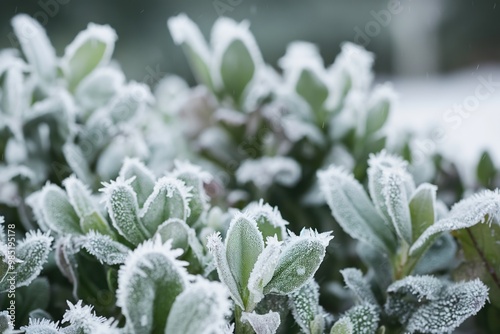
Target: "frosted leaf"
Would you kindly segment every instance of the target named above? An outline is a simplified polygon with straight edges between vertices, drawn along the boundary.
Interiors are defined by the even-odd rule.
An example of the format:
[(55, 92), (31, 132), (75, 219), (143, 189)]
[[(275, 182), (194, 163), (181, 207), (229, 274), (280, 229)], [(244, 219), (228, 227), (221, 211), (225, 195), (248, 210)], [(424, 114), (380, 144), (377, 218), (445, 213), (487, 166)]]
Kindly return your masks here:
[(405, 180), (410, 175), (403, 170), (395, 168), (391, 168), (383, 172), (383, 195), (385, 199), (387, 209), (393, 225), (399, 237), (405, 240), (408, 244), (412, 244), (412, 227), (409, 206), (408, 206), (410, 194), (407, 193), (405, 186)]
[(119, 90), (117, 94), (112, 98), (109, 104), (106, 108), (106, 113), (114, 124), (124, 123), (130, 121), (137, 115), (144, 113), (145, 106), (154, 102), (154, 98), (149, 88), (146, 84), (133, 81), (130, 81), (126, 86)]
[(396, 98), (396, 94), (391, 84), (389, 82), (384, 84), (378, 85), (374, 88), (370, 97), (368, 101), (368, 106), (366, 118), (366, 124), (365, 135), (371, 135), (375, 133), (381, 129), (386, 123), (388, 119), (391, 106)]
[(19, 66), (14, 66), (7, 70), (4, 78), (3, 89), (3, 93), (0, 100), (2, 102), (3, 112), (11, 115), (15, 117), (19, 117), (23, 112), (25, 107), (26, 107), (24, 102), (26, 101), (24, 89), (24, 80), (22, 70)]
[(192, 284), (177, 297), (168, 316), (167, 325), (165, 333), (194, 333), (207, 334), (218, 333), (222, 327), (228, 323), (225, 318), (231, 315), (231, 304), (228, 298), (229, 296), (227, 290), (221, 283), (215, 282), (210, 282), (199, 277), (196, 282)]
[(362, 47), (350, 42), (344, 42), (341, 47), (341, 53), (336, 57), (335, 61), (329, 69), (331, 75), (336, 76), (340, 75), (345, 76), (353, 90), (367, 91), (372, 82), (373, 78), (373, 74), (371, 70), (374, 60), (374, 55), (370, 52), (367, 51)]
[(377, 305), (376, 299), (368, 283), (363, 276), (362, 272), (358, 269), (354, 268), (347, 268), (340, 271), (342, 275), (347, 287), (352, 291), (356, 298), (360, 302), (365, 302), (373, 305)]
[(16, 277), (16, 286), (19, 287), (29, 285), (40, 273), (48, 257), (53, 239), (48, 233), (44, 234), (39, 231), (29, 231), (23, 240), (19, 242), (16, 248), (16, 257), (23, 262), (17, 263), (15, 267)]
[(126, 157), (124, 161), (119, 173), (119, 177), (125, 180), (132, 179), (130, 178), (135, 177), (130, 184), (136, 193), (139, 207), (143, 207), (144, 204), (149, 196), (153, 191), (155, 183), (155, 177), (151, 171), (137, 158), (130, 158)]
[(139, 218), (139, 210), (137, 202), (137, 197), (130, 184), (130, 181), (123, 181), (120, 177), (117, 180), (110, 183), (103, 183), (104, 188), (100, 189), (104, 194), (104, 201), (113, 225), (116, 230), (132, 244), (137, 245), (152, 235), (145, 228)]
[(334, 326), (331, 329), (330, 334), (355, 334), (354, 332), (353, 325), (349, 317), (342, 317), (342, 318), (335, 322)]
[(303, 139), (306, 139), (314, 144), (323, 145), (325, 140), (320, 130), (314, 124), (305, 122), (294, 114), (283, 116), (280, 120), (285, 136), (291, 141), (295, 143)]
[(86, 233), (92, 230), (97, 231), (103, 234), (114, 236), (114, 233), (101, 213), (100, 209), (96, 204), (96, 202), (87, 186), (75, 177), (71, 176), (63, 181), (65, 187), (71, 204), (80, 218), (79, 223), (81, 230)]
[(138, 334), (151, 332), (153, 328), (161, 331), (165, 328), (167, 317), (176, 298), (186, 287), (188, 283), (188, 274), (184, 267), (187, 263), (178, 260), (177, 257), (182, 254), (182, 250), (178, 249), (173, 250), (169, 241), (163, 244), (160, 238), (156, 237), (155, 239), (146, 241), (129, 254), (123, 266), (119, 269), (118, 278), (117, 303), (126, 319), (126, 327)]
[(248, 213), (248, 215), (253, 217), (256, 222), (259, 229), (262, 233), (264, 238), (275, 236), (277, 236), (278, 240), (283, 240), (286, 236), (286, 225), (288, 225), (288, 222), (282, 218), (281, 214), (278, 209), (278, 207), (271, 207), (268, 203), (264, 203), (263, 199), (260, 199), (259, 202), (252, 202), (243, 210)]
[(92, 72), (80, 82), (75, 92), (75, 99), (84, 109), (93, 110), (104, 106), (110, 101), (112, 97), (116, 95), (125, 84), (125, 77), (122, 71), (113, 67), (109, 66), (99, 68)]
[(105, 333), (116, 334), (116, 322), (112, 319), (107, 319), (103, 317), (97, 316), (93, 310), (93, 306), (83, 306), (81, 299), (75, 304), (70, 303), (72, 302), (67, 301), (69, 309), (64, 313), (62, 323), (69, 323), (69, 326), (64, 328), (62, 331), (66, 333), (80, 333), (84, 334)]
[(326, 248), (333, 237), (330, 232), (320, 233), (307, 229), (303, 229), (298, 237), (292, 234), (283, 247), (278, 264), (272, 279), (266, 286), (264, 290), (265, 294), (270, 293), (287, 294), (299, 288), (309, 280), (315, 273), (319, 267), (325, 255)]
[(55, 185), (51, 184), (47, 184), (42, 189), (40, 193), (37, 206), (38, 206), (42, 217), (43, 221), (49, 228), (57, 233), (64, 234), (80, 234), (82, 233), (79, 222), (79, 218), (73, 207), (69, 201), (68, 197), (62, 189)]
[(140, 216), (146, 228), (151, 234), (155, 233), (159, 225), (170, 218), (177, 218), (185, 221), (190, 214), (189, 202), (191, 197), (191, 188), (186, 187), (183, 181), (168, 176), (158, 179), (151, 194), (147, 199), (140, 213)]
[(410, 256), (427, 244), (428, 239), (432, 238), (438, 233), (445, 231), (451, 231), (470, 227), (479, 223), (490, 223), (493, 219), (500, 220), (500, 193), (498, 189), (494, 191), (487, 190), (463, 200), (454, 205), (447, 216), (425, 230), (422, 234), (415, 242), (410, 249)]
[[(226, 235), (225, 244), (227, 261), (231, 272), (237, 284), (241, 296), (248, 295), (248, 284), (250, 275), (259, 256), (263, 251), (264, 247), (264, 243), (262, 234), (259, 230), (255, 221), (247, 215), (238, 212), (232, 220)], [(245, 305), (249, 302), (243, 297)]]
[(360, 334), (375, 334), (380, 319), (380, 315), (377, 306), (370, 304), (363, 304), (355, 306), (346, 312), (345, 317), (349, 317), (351, 324), (352, 322), (353, 333)]
[(249, 30), (249, 25), (248, 21), (242, 21), (239, 24), (230, 18), (222, 17), (214, 23), (211, 33), (211, 45), (213, 50), (213, 54), (211, 68), (215, 87), (225, 87), (227, 91), (232, 93), (234, 98), (238, 99), (253, 78), (258, 69), (263, 63), (262, 56), (254, 37)]
[(470, 316), (476, 314), (484, 305), (488, 296), (488, 288), (478, 279), (471, 281), (451, 284), (443, 282), (432, 276), (411, 276), (394, 283), (388, 288), (388, 298), (385, 307), (387, 314), (397, 318), (406, 328), (410, 332), (440, 333), (451, 332)]
[(264, 296), (263, 292), (264, 288), (272, 278), (280, 256), (282, 243), (275, 237), (267, 237), (266, 246), (262, 252), (259, 255), (250, 274), (248, 281), (248, 291), (250, 292), (249, 301), (249, 307), (246, 309), (252, 309)]
[(418, 274), (427, 274), (450, 269), (455, 265), (455, 258), (458, 247), (453, 237), (449, 233), (444, 233), (439, 237), (423, 255), (415, 267), (414, 272)]
[[(289, 307), (296, 322), (300, 327), (303, 333), (312, 334), (317, 334), (312, 329), (312, 325), (318, 316), (320, 321), (319, 327), (324, 329), (323, 311), (319, 305), (319, 285), (312, 279), (311, 279), (300, 288), (289, 294)], [(323, 333), (323, 329), (318, 332)]]
[(313, 110), (318, 111), (323, 105), (329, 94), (329, 89), (326, 83), (326, 74), (322, 59), (316, 46), (307, 42), (292, 42), (287, 48), (285, 56), (279, 60), (279, 64), (283, 68), (285, 79), (291, 89), (304, 99), (310, 105)]
[(178, 16), (169, 18), (167, 23), (174, 42), (178, 45), (182, 45), (185, 53), (195, 77), (198, 82), (204, 84), (210, 88), (213, 86), (210, 70), (211, 56), (211, 52), (202, 34), (197, 25), (184, 14), (179, 14)]
[(281, 322), (280, 317), (278, 313), (269, 311), (269, 313), (261, 315), (254, 312), (251, 313), (243, 312), (241, 318), (242, 323), (248, 322), (254, 330), (256, 334), (275, 334)]
[(98, 259), (100, 263), (105, 264), (111, 265), (120, 264), (124, 263), (129, 250), (128, 248), (120, 243), (113, 240), (107, 235), (103, 235), (94, 231), (90, 231), (89, 233), (82, 237), (81, 236), (82, 247), (86, 249), (90, 254), (94, 256)]
[(299, 181), (301, 174), (301, 169), (299, 164), (294, 160), (290, 158), (281, 156), (276, 156), (274, 157), (264, 157), (253, 160), (245, 160), (240, 166), (236, 172), (236, 176), (237, 180), (240, 184), (244, 184), (250, 182), (260, 189), (265, 191), (274, 183), (289, 187), (293, 186)]
[(68, 81), (70, 90), (74, 90), (80, 81), (92, 72), (97, 67), (107, 64), (111, 58), (117, 36), (114, 30), (109, 25), (101, 25), (89, 23), (86, 30), (80, 32), (70, 44), (65, 49), (65, 53), (61, 60), (61, 66)]
[(10, 334), (12, 329), (14, 329), (12, 325), (8, 311), (1, 311), (0, 314), (0, 332), (3, 334)]
[(187, 187), (191, 187), (191, 193), (192, 195), (189, 201), (190, 214), (187, 218), (186, 222), (192, 227), (199, 219), (205, 215), (209, 207), (209, 199), (203, 186), (212, 180), (212, 175), (198, 167), (187, 162), (174, 161), (175, 167), (174, 171), (172, 172), (172, 176), (184, 182)]
[(242, 298), (239, 291), (238, 286), (231, 272), (226, 255), (226, 249), (221, 239), (219, 231), (208, 236), (207, 248), (213, 257), (215, 261), (216, 266), (218, 275), (221, 282), (225, 284), (229, 291), (231, 297), (238, 306), (243, 309), (244, 308)]
[(87, 160), (80, 147), (79, 147), (71, 142), (67, 142), (62, 149), (66, 161), (71, 169), (76, 175), (79, 179), (90, 185), (94, 184), (94, 178), (89, 166)]
[(330, 208), (335, 219), (347, 234), (356, 239), (373, 246), (381, 251), (385, 253), (390, 253), (396, 248), (396, 241), (391, 229), (387, 225), (384, 220), (377, 212), (360, 183), (351, 175), (346, 172), (341, 167), (331, 166), (326, 170), (318, 172), (318, 177), (321, 190)]
[(172, 248), (179, 248), (186, 252), (189, 247), (189, 239), (190, 229), (188, 225), (183, 221), (177, 218), (170, 218), (159, 226), (156, 235), (160, 236), (163, 242), (165, 242), (170, 239), (172, 243)]
[(61, 333), (58, 324), (46, 319), (34, 319), (30, 318), (27, 326), (22, 326), (21, 329), (26, 334), (56, 334)]
[(24, 54), (36, 74), (42, 81), (51, 82), (56, 78), (57, 64), (56, 53), (48, 38), (44, 29), (36, 20), (25, 14), (18, 14), (12, 20), (12, 24), (15, 33), (19, 41)]

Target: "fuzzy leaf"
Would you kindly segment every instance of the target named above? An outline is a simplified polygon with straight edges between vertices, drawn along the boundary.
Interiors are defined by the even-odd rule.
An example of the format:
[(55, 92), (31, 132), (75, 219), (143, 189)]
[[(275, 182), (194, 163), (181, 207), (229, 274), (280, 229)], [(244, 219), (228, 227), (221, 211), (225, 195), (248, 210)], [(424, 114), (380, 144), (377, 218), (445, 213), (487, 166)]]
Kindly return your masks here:
[(204, 184), (209, 182), (211, 180), (212, 176), (206, 172), (203, 172), (199, 167), (183, 162), (175, 161), (176, 168), (173, 173), (173, 176), (184, 182), (186, 186), (191, 188), (191, 193), (192, 195), (189, 201), (190, 215), (188, 216), (186, 221), (189, 226), (193, 226), (203, 215), (205, 215), (209, 207), (208, 202), (209, 199), (204, 188)]
[(114, 45), (117, 38), (115, 31), (107, 25), (99, 25), (90, 23), (86, 30), (79, 33), (71, 43), (66, 47), (64, 55), (62, 59), (62, 67), (69, 84), (70, 90), (74, 90), (81, 80), (91, 73), (95, 68), (104, 64), (108, 63), (111, 58), (114, 49)]
[(81, 234), (82, 232), (79, 222), (79, 218), (64, 191), (56, 185), (48, 184), (41, 191), (38, 204), (43, 218), (43, 222), (48, 225), (49, 228), (54, 231), (61, 234)]
[(73, 176), (64, 180), (63, 183), (65, 187), (71, 204), (80, 218), (80, 227), (83, 232), (86, 233), (92, 230), (99, 232), (102, 234), (113, 235), (113, 233), (104, 217), (103, 217), (92, 199), (90, 190), (79, 180)]
[(142, 224), (138, 215), (139, 210), (136, 195), (128, 181), (124, 181), (119, 178), (116, 182), (112, 182), (101, 189), (104, 193), (106, 203), (106, 207), (114, 227), (126, 239), (133, 244), (137, 245), (151, 236)]
[(16, 250), (16, 257), (23, 262), (17, 264), (15, 270), (17, 274), (16, 277), (16, 285), (17, 287), (29, 285), (40, 273), (44, 264), (47, 260), (53, 238), (46, 234), (39, 232), (30, 231), (26, 235), (25, 239), (18, 243)]
[(276, 236), (281, 242), (286, 236), (286, 225), (288, 225), (287, 221), (283, 219), (277, 207), (271, 207), (268, 203), (264, 203), (262, 199), (258, 202), (253, 202), (248, 205), (245, 210), (250, 216), (254, 217), (255, 220), (259, 229), (262, 233), (264, 238)]
[(375, 247), (385, 253), (392, 253), (396, 246), (396, 241), (392, 231), (382, 217), (378, 214), (360, 183), (342, 169), (338, 167), (332, 166), (328, 169), (318, 173), (321, 190), (332, 212), (333, 216), (346, 233), (352, 237)]
[(496, 218), (499, 222), (500, 214), (500, 192), (497, 190), (493, 191), (487, 190), (465, 199), (454, 205), (450, 212), (445, 218), (440, 220), (425, 230), (422, 234), (415, 242), (410, 249), (410, 255), (411, 255), (428, 245), (429, 239), (434, 238), (436, 234), (445, 231), (452, 231), (470, 227), (480, 223), (487, 223)]
[(347, 312), (345, 316), (349, 318), (352, 323), (353, 333), (360, 334), (375, 334), (377, 329), (380, 318), (378, 307), (374, 305), (368, 304), (364, 304), (355, 306), (349, 310)]
[(384, 184), (383, 193), (390, 218), (398, 236), (403, 239), (409, 244), (413, 242), (412, 235), (412, 229), (410, 213), (408, 205), (409, 199), (409, 195), (406, 190), (405, 183), (405, 179), (407, 179), (409, 175), (406, 171), (399, 169), (393, 169), (386, 172), (384, 176)]
[(188, 275), (184, 267), (185, 263), (176, 259), (182, 254), (182, 250), (172, 250), (169, 242), (163, 244), (158, 237), (142, 244), (130, 253), (124, 264), (119, 271), (118, 279), (117, 304), (121, 309), (126, 319), (126, 327), (137, 334), (164, 333), (168, 315), (177, 296), (184, 290), (188, 283)]
[(301, 72), (296, 83), (295, 88), (296, 92), (307, 101), (313, 110), (319, 110), (323, 105), (329, 94), (328, 88), (321, 78), (313, 71), (310, 69), (304, 68)]
[(24, 326), (20, 328), (23, 330), (25, 334), (59, 334), (61, 333), (59, 329), (58, 324), (46, 319), (29, 319), (29, 321), (28, 326)]
[(107, 319), (103, 317), (97, 316), (93, 310), (93, 306), (82, 306), (82, 302), (81, 300), (74, 304), (68, 301), (67, 303), (69, 308), (65, 313), (63, 317), (62, 323), (69, 323), (69, 326), (62, 329), (62, 333), (69, 334), (77, 333), (86, 334), (102, 334), (106, 333), (113, 334), (117, 334), (116, 323), (111, 319)]
[(3, 92), (1, 102), (2, 100), (3, 111), (11, 115), (21, 115), (23, 112), (25, 98), (24, 97), (24, 80), (22, 70), (19, 66), (14, 66), (7, 70), (5, 74), (3, 86)]
[(330, 334), (354, 334), (353, 324), (352, 323), (349, 317), (343, 317), (337, 321), (331, 329)]
[(279, 314), (275, 312), (271, 312), (261, 315), (254, 312), (251, 313), (243, 312), (241, 318), (241, 322), (248, 322), (254, 330), (256, 334), (275, 334), (281, 322)]
[(143, 207), (144, 204), (149, 196), (153, 191), (155, 183), (155, 178), (152, 172), (141, 162), (137, 159), (130, 158), (126, 158), (121, 169), (118, 176), (124, 180), (132, 179), (130, 178), (135, 177), (130, 184), (134, 190), (137, 195), (137, 199), (139, 207)]
[(94, 181), (93, 175), (88, 164), (88, 160), (82, 151), (80, 147), (70, 142), (68, 142), (64, 145), (62, 150), (67, 163), (71, 169), (79, 179), (89, 185), (93, 185)]
[(488, 288), (478, 280), (451, 284), (442, 282), (431, 276), (410, 276), (400, 281), (397, 281), (388, 288), (388, 297), (385, 308), (388, 315), (397, 317), (401, 323), (405, 325), (407, 330), (411, 332), (440, 333), (453, 331), (457, 327), (467, 318), (477, 313), (484, 305), (488, 296)]
[[(319, 286), (312, 278), (308, 282), (298, 289), (289, 294), (289, 306), (296, 323), (299, 325), (303, 333), (310, 334), (323, 333), (324, 325), (323, 313), (319, 305)], [(319, 325), (317, 331), (313, 330), (314, 325)], [(315, 320), (320, 320), (319, 324), (315, 324)]]
[(198, 281), (191, 285), (177, 297), (169, 313), (165, 333), (192, 333), (209, 334), (218, 332), (226, 323), (225, 317), (231, 313), (230, 308), (231, 305), (228, 296), (227, 291), (223, 285), (217, 282), (210, 282), (200, 278)]
[(259, 256), (262, 252), (264, 248), (264, 242), (261, 232), (258, 230), (256, 222), (249, 217), (242, 214), (237, 214), (231, 222), (225, 239), (226, 255), (227, 261), (231, 272), (238, 286), (241, 295), (246, 307), (249, 292), (248, 289), (248, 283), (250, 275)]
[(10, 334), (11, 330), (13, 330), (14, 329), (10, 320), (10, 315), (9, 317), (8, 311), (1, 311), (0, 314), (0, 333), (5, 334)]
[(191, 194), (189, 190), (182, 181), (171, 177), (161, 177), (156, 183), (153, 191), (146, 201), (141, 211), (140, 217), (149, 234), (154, 234), (158, 228), (159, 225), (170, 218), (177, 218), (185, 221), (190, 212), (189, 205), (189, 201)]
[(124, 263), (128, 253), (129, 249), (125, 246), (113, 240), (107, 235), (103, 235), (94, 231), (90, 231), (89, 233), (82, 237), (82, 247), (86, 249), (90, 254), (94, 256), (102, 263), (110, 265), (120, 264)]
[(44, 29), (36, 20), (25, 14), (20, 14), (13, 17), (12, 24), (15, 33), (19, 41), (25, 57), (33, 68), (37, 76), (42, 80), (46, 82), (51, 82), (56, 78), (57, 64), (56, 53), (48, 38)]
[(453, 237), (449, 233), (444, 233), (437, 239), (423, 255), (418, 262), (413, 272), (419, 274), (430, 274), (439, 271), (449, 270), (453, 268), (456, 261), (455, 259), (458, 247)]
[(221, 239), (219, 231), (208, 237), (207, 247), (214, 259), (218, 275), (221, 282), (225, 284), (229, 291), (231, 298), (235, 301), (236, 305), (243, 309), (244, 307), (241, 295), (240, 294), (237, 283), (231, 272), (226, 255), (226, 249)]
[(362, 272), (358, 269), (354, 268), (347, 268), (340, 271), (342, 275), (347, 287), (353, 292), (357, 300), (361, 302), (365, 302), (373, 305), (377, 305), (376, 299), (368, 283), (363, 276)]
[(383, 84), (378, 86), (374, 89), (371, 97), (369, 103), (369, 108), (367, 112), (366, 125), (366, 135), (371, 135), (375, 133), (382, 128), (385, 124), (388, 118), (391, 105), (395, 94), (391, 86), (387, 84)]
[(326, 248), (333, 237), (330, 236), (331, 232), (319, 233), (310, 230), (302, 229), (300, 236), (292, 236), (283, 247), (278, 264), (272, 279), (266, 286), (264, 290), (265, 294), (270, 293), (287, 294), (299, 288), (309, 280), (316, 272), (324, 258)]
[(266, 246), (262, 252), (259, 255), (250, 274), (248, 281), (248, 291), (250, 292), (249, 303), (247, 310), (253, 310), (253, 308), (264, 296), (263, 292), (264, 288), (272, 278), (276, 267), (278, 263), (281, 251), (281, 243), (274, 237), (267, 237)]
[(112, 67), (103, 67), (97, 69), (84, 78), (78, 86), (75, 93), (75, 98), (78, 104), (89, 110), (94, 110), (100, 107), (102, 107), (110, 101), (112, 97), (116, 95), (125, 83), (125, 76), (120, 70)]
[(183, 221), (177, 218), (170, 218), (165, 222), (158, 227), (156, 234), (160, 236), (162, 241), (165, 242), (168, 240), (171, 240), (173, 249), (180, 248), (185, 252), (189, 247), (189, 226)]

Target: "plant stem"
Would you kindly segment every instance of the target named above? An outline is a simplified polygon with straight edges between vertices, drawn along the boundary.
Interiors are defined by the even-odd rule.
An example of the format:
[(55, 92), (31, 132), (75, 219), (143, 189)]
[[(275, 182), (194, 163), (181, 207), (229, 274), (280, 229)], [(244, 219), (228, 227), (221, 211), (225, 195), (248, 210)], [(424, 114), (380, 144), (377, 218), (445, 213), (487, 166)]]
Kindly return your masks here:
[(254, 334), (254, 332), (251, 326), (247, 323), (243, 323), (241, 320), (241, 316), (243, 311), (239, 306), (235, 306), (235, 334)]

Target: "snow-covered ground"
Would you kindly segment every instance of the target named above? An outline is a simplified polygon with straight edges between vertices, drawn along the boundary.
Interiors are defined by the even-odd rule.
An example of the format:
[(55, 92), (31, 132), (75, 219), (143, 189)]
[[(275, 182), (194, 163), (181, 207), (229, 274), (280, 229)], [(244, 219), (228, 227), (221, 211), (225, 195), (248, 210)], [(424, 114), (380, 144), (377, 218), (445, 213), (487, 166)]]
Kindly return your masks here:
[(415, 132), (420, 139), (416, 140), (417, 153), (427, 154), (437, 150), (451, 160), (456, 162), (467, 182), (471, 181), (477, 164), (483, 151), (488, 150), (497, 166), (500, 166), (500, 66), (482, 66), (442, 76), (430, 76), (418, 79), (408, 79), (390, 78), (399, 97), (389, 122), (389, 137), (391, 142), (398, 139), (398, 133), (409, 130)]

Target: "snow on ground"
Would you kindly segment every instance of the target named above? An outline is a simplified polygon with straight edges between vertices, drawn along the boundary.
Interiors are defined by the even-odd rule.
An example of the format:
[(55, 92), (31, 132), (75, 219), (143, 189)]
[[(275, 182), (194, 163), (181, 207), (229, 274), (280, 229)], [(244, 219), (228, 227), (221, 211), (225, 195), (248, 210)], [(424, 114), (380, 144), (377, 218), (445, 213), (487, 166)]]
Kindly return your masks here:
[(483, 150), (488, 150), (497, 166), (500, 166), (500, 66), (482, 66), (442, 76), (430, 76), (418, 79), (390, 78), (399, 97), (388, 124), (389, 134), (389, 142), (395, 143), (402, 131), (413, 131), (419, 139), (414, 143), (418, 154), (429, 154), (436, 150), (457, 164), (466, 182), (470, 184), (474, 177), (475, 168)]

